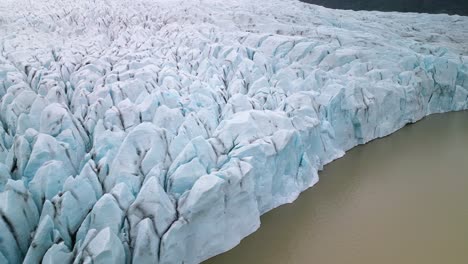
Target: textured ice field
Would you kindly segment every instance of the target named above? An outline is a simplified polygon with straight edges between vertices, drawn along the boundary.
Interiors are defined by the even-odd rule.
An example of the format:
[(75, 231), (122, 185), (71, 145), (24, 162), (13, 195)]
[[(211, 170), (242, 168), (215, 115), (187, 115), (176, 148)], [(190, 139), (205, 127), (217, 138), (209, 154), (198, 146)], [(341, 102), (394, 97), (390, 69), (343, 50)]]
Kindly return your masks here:
[(291, 202), (303, 191), (318, 181), (317, 171), (352, 147), (386, 135), (429, 114), (468, 108), (468, 17), (440, 15), (337, 11), (289, 0), (183, 1), (131, 0), (0, 0), (0, 263), (186, 263), (197, 263), (231, 248), (261, 225), (258, 216), (282, 204)]

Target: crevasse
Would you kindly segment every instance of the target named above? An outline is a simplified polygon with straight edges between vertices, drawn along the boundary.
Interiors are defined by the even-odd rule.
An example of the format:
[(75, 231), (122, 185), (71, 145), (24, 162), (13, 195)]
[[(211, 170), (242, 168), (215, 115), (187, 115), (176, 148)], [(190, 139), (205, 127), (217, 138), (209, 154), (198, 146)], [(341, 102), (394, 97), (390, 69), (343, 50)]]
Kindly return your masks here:
[(49, 1), (4, 0), (0, 7), (0, 263), (197, 263), (231, 248), (260, 226), (260, 215), (282, 204), (291, 202), (303, 191), (318, 181), (317, 171), (352, 147), (386, 135), (429, 114), (468, 109), (468, 17), (440, 15), (339, 11), (303, 4), (295, 0), (225, 1), (211, 0), (189, 1), (167, 0)]

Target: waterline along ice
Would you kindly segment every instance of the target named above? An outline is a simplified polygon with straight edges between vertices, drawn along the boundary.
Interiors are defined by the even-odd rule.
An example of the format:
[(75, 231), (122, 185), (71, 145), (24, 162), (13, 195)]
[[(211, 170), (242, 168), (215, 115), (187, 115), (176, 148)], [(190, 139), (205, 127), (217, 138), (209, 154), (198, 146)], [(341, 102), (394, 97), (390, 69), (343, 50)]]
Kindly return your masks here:
[(229, 249), (258, 228), (260, 215), (284, 203), (292, 202), (301, 192), (318, 181), (317, 171), (352, 147), (386, 135), (431, 113), (468, 109), (468, 17), (439, 15), (336, 11), (291, 0), (229, 1), (208, 0), (192, 1), (164, 0), (46, 1), (5, 0), (0, 3), (0, 263), (197, 263)]

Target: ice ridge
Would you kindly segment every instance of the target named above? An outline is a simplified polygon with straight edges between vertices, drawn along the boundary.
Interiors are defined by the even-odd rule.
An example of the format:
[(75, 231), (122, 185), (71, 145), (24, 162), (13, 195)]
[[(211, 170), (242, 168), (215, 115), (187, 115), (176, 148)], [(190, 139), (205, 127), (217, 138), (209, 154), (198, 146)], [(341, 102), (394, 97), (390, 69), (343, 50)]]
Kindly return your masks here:
[(5, 0), (0, 5), (0, 263), (197, 263), (231, 248), (260, 226), (260, 215), (280, 205), (294, 201), (299, 193), (318, 182), (318, 170), (356, 145), (387, 135), (429, 114), (468, 109), (468, 17), (441, 15), (338, 11), (290, 0), (230, 1), (207, 0), (195, 1), (159, 0), (47, 1)]

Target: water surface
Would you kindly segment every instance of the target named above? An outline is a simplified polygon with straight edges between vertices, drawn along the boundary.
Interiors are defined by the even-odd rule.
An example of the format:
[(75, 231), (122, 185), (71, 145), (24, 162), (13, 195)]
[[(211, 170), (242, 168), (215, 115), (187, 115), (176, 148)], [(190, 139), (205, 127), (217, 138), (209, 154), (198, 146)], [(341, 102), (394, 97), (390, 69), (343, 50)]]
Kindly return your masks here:
[(442, 13), (463, 15), (468, 16), (468, 0), (300, 0), (307, 3), (309, 3), (324, 6), (329, 8), (340, 9), (379, 11), (415, 12), (420, 13)]
[(282, 206), (262, 216), (262, 224), (259, 230), (242, 241), (240, 245), (228, 252), (205, 262), (211, 264), (264, 264), (300, 264), (304, 263), (331, 264), (345, 263), (350, 264), (439, 264), (443, 263), (458, 264), (468, 264), (468, 111), (431, 116), (417, 123), (406, 127), (388, 137), (354, 148), (342, 158), (327, 165), (321, 173), (319, 183), (303, 193), (294, 203)]

